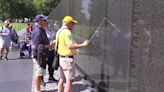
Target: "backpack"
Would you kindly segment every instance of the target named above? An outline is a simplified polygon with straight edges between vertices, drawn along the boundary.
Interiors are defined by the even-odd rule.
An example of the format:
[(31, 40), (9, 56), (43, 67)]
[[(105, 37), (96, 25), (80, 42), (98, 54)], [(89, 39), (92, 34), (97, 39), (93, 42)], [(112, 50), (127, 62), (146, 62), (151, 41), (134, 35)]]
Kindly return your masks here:
[(10, 37), (13, 42), (17, 42), (17, 38), (18, 39), (14, 29), (10, 29)]
[(0, 28), (0, 33), (2, 33), (3, 27)]

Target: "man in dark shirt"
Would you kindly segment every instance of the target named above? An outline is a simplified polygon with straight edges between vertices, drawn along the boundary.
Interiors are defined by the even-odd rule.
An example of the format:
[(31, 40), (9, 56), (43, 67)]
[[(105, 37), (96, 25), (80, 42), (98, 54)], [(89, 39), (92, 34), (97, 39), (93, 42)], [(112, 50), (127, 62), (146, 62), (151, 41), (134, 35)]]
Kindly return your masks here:
[(47, 17), (43, 15), (39, 14), (41, 15), (37, 15), (35, 18), (35, 21), (37, 24), (35, 27), (34, 31), (32, 33), (32, 45), (33, 55), (33, 59), (36, 70), (34, 82), (35, 82), (35, 92), (41, 92), (40, 89), (41, 80), (42, 76), (46, 75), (45, 74), (46, 65), (48, 57), (48, 49), (54, 46), (52, 45), (54, 44), (50, 44), (46, 34), (45, 29), (47, 25), (46, 26), (47, 22)]

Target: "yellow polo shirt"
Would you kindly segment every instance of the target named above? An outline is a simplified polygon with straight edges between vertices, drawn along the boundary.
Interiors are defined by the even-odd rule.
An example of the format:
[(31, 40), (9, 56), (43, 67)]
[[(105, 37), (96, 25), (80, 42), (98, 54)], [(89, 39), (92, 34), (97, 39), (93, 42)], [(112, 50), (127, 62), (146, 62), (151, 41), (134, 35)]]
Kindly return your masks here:
[(69, 29), (65, 26), (63, 26), (56, 34), (56, 45), (57, 43), (57, 38), (59, 43), (58, 46), (58, 51), (59, 55), (66, 56), (71, 56), (77, 54), (78, 50), (79, 49), (70, 49), (69, 50), (68, 45), (74, 44), (73, 37), (72, 39), (72, 34)]

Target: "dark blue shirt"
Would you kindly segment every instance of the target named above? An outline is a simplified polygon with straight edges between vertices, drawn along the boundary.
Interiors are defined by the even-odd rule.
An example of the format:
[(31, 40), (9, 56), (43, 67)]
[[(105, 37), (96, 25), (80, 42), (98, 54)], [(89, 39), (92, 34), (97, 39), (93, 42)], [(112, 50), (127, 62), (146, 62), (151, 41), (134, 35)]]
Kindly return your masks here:
[(32, 33), (32, 43), (35, 45), (41, 44), (48, 45), (49, 43), (49, 42), (48, 38), (44, 29), (40, 28), (39, 28), (37, 25)]

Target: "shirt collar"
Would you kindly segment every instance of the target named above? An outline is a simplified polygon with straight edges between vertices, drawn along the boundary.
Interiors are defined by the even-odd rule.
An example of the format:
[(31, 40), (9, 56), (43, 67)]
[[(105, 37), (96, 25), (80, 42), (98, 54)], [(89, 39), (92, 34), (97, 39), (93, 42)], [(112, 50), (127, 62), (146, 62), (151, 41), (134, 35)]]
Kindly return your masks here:
[(67, 29), (68, 29), (68, 27), (64, 25), (63, 24), (62, 28)]

